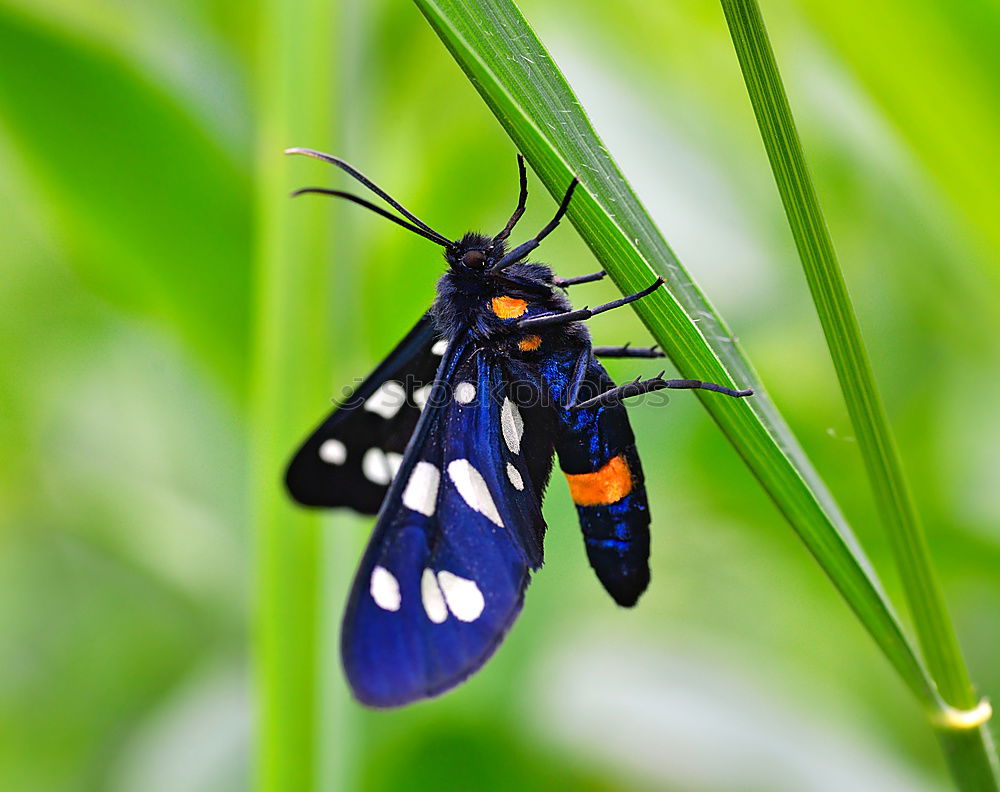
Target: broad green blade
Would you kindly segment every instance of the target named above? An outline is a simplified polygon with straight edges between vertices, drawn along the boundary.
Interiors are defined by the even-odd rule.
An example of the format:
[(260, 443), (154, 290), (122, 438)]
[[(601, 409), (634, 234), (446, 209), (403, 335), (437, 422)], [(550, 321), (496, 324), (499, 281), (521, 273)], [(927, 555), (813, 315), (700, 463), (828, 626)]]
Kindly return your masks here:
[(634, 305), (638, 314), (683, 376), (754, 389), (757, 395), (742, 401), (696, 391), (701, 401), (909, 687), (927, 708), (937, 712), (942, 702), (880, 588), (878, 581), (837, 507), (767, 395), (737, 340), (680, 264), (601, 143), (568, 84), (515, 5), (504, 0), (415, 0), (417, 5), (552, 194), (559, 199), (574, 174), (581, 182), (567, 215), (622, 292), (633, 293), (649, 285), (658, 274), (666, 278), (667, 287)]

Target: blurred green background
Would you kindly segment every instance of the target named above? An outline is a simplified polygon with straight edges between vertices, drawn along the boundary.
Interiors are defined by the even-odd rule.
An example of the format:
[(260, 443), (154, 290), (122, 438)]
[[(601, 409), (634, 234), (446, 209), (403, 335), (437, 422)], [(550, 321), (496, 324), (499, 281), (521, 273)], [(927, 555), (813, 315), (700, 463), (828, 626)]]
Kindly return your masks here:
[[(511, 144), (413, 5), (378, 0), (331, 5), (319, 21), (305, 13), (324, 4), (177, 0), (0, 0), (0, 262), (0, 452), (0, 785), (9, 790), (242, 790), (252, 786), (257, 758), (253, 661), (258, 572), (254, 525), (287, 523), (314, 557), (318, 608), (288, 615), (316, 632), (315, 672), (301, 671), (315, 698), (315, 747), (301, 749), (321, 789), (417, 789), (908, 790), (947, 789), (938, 749), (915, 704), (692, 396), (679, 394), (666, 409), (633, 410), (654, 512), (653, 585), (634, 612), (617, 609), (590, 573), (564, 483), (551, 484), (546, 566), (532, 584), (523, 616), (494, 660), (468, 683), (444, 698), (393, 713), (367, 713), (347, 699), (335, 651), (340, 608), (371, 522), (344, 515), (306, 521), (284, 502), (279, 483), (284, 460), (342, 389), (376, 363), (428, 305), (443, 262), (433, 246), (353, 207), (310, 198), (284, 203), (288, 187), (345, 183), (320, 163), (282, 159), (281, 148), (300, 144), (346, 156), (445, 234), (498, 229), (512, 209), (517, 180)], [(1000, 692), (1000, 368), (1000, 102), (1000, 9), (988, 0), (775, 1), (763, 5), (807, 151), (974, 677), (985, 694)], [(565, 72), (610, 150), (675, 249), (734, 330), (854, 526), (897, 603), (899, 592), (830, 364), (759, 139), (719, 6), (709, 2), (525, 0), (520, 5)], [(326, 244), (298, 250), (325, 287), (308, 293), (310, 314), (281, 316), (304, 283), (274, 276), (292, 245), (274, 229), (294, 213), (296, 228), (330, 235)], [(328, 40), (331, 72), (289, 89), (272, 70), (297, 41)], [(590, 254), (568, 225), (546, 241), (543, 258), (567, 276), (595, 270)], [(598, 343), (645, 342), (636, 317), (621, 311), (593, 322)], [(535, 181), (524, 230), (547, 221), (554, 204)], [(289, 118), (316, 110), (310, 138), (283, 139)], [(574, 293), (579, 304), (614, 298), (612, 286), (597, 283)], [(637, 360), (608, 366), (618, 379), (654, 372)]]

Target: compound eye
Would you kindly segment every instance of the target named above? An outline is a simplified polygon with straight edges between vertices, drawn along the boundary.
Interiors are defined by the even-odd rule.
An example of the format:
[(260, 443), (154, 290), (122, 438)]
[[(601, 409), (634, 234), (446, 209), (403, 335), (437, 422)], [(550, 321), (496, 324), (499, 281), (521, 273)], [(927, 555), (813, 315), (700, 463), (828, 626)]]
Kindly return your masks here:
[(467, 267), (475, 269), (482, 269), (485, 265), (486, 261), (486, 257), (483, 251), (479, 250), (470, 250), (465, 253), (462, 258), (462, 264)]

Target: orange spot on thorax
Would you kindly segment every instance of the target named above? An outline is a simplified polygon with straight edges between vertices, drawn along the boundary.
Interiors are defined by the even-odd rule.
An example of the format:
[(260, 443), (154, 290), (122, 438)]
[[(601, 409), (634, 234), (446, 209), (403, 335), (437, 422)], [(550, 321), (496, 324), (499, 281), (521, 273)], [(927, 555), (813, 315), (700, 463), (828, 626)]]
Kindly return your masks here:
[(624, 457), (620, 455), (613, 458), (596, 472), (580, 474), (565, 474), (568, 482), (572, 499), (577, 505), (584, 506), (608, 505), (616, 502), (627, 496), (632, 491), (632, 476)]
[(517, 318), (523, 315), (527, 310), (527, 302), (523, 300), (506, 296), (501, 296), (492, 298), (492, 309), (495, 315), (502, 319), (508, 319)]

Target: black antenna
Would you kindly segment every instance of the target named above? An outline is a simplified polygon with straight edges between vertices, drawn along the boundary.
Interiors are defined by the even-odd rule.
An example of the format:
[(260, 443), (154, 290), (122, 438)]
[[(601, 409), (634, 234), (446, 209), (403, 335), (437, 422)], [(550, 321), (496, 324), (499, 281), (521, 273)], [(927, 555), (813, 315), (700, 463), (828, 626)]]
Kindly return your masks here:
[(514, 227), (525, 211), (527, 196), (527, 177), (524, 157), (518, 152), (517, 159), (519, 174), (519, 198), (517, 206), (514, 212), (503, 230), (493, 238), (492, 243), (494, 245), (504, 241), (508, 238)]
[(345, 161), (331, 155), (305, 148), (289, 148), (283, 153), (305, 155), (334, 165), (347, 173), (388, 203), (414, 224), (434, 237), (437, 243), (447, 246), (451, 246), (452, 242), (407, 210), (399, 203), (359, 171)]
[(362, 198), (351, 193), (323, 188), (310, 187), (297, 190), (290, 194), (292, 198), (305, 194), (318, 194), (343, 198), (362, 206), (399, 225), (431, 241), (449, 248), (452, 243), (442, 237), (430, 233), (397, 217), (386, 210)]

